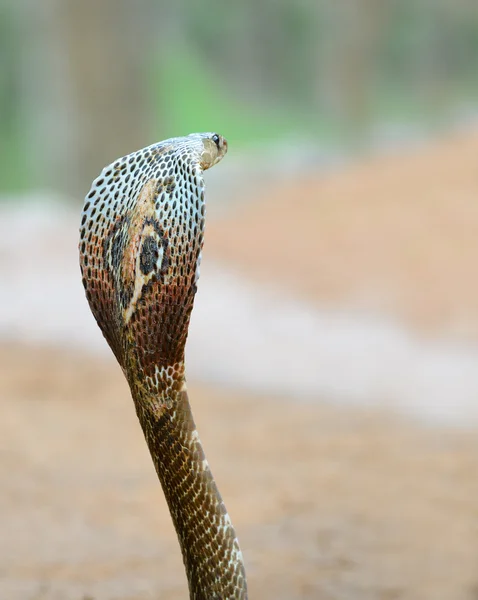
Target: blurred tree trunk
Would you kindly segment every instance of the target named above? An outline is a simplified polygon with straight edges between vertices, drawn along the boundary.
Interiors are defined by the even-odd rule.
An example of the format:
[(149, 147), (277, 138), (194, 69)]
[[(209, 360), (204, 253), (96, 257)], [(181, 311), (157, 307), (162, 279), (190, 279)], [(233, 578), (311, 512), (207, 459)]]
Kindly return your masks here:
[(325, 107), (332, 117), (352, 126), (362, 123), (369, 115), (380, 53), (380, 43), (390, 16), (391, 4), (382, 0), (352, 0), (324, 5), (317, 16), (326, 25), (321, 27), (324, 35), (319, 41), (319, 56), (317, 78), (318, 103)]
[(24, 62), (27, 104), (24, 108), (27, 125), (27, 151), (39, 184), (52, 187), (73, 196), (83, 196), (87, 191), (91, 181), (105, 164), (126, 153), (153, 142), (151, 128), (153, 123), (148, 74), (154, 43), (150, 0), (44, 0), (40, 3), (31, 0), (23, 14), (30, 51)]

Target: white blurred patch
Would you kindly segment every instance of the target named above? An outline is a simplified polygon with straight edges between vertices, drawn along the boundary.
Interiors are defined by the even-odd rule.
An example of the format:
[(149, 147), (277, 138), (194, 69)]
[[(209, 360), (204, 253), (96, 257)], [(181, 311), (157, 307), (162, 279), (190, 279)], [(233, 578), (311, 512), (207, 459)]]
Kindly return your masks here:
[[(239, 386), (258, 391), (365, 406), (383, 406), (424, 419), (455, 424), (465, 424), (478, 421), (478, 347), (444, 340), (426, 340), (390, 321), (369, 319), (344, 312), (320, 311), (286, 297), (283, 290), (259, 288), (225, 269), (207, 262), (203, 265), (187, 347), (187, 371), (189, 379), (197, 379)], [(38, 197), (34, 203), (0, 205), (0, 339), (47, 343), (88, 349), (113, 357), (88, 308), (81, 281), (77, 252), (79, 213), (64, 206)]]

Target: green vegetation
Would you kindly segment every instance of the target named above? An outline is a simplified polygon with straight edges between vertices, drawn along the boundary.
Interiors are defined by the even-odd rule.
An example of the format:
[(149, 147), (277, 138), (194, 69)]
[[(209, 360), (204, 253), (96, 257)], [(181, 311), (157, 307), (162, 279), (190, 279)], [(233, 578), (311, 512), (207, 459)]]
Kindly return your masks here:
[[(227, 132), (228, 138), (241, 147), (275, 142), (294, 134), (310, 132), (310, 122), (299, 113), (279, 104), (273, 107), (239, 101), (225, 83), (221, 84), (217, 77), (195, 55), (178, 52), (170, 60), (159, 67), (156, 79), (156, 106), (159, 107), (158, 116), (167, 115), (167, 119), (158, 123), (158, 128), (165, 137), (196, 131), (208, 131), (215, 130)], [(318, 133), (318, 120), (314, 124), (315, 133)]]
[(172, 4), (143, 0), (118, 8), (115, 0), (90, 1), (62, 0), (61, 19), (54, 3), (32, 5), (36, 10), (24, 11), (16, 0), (6, 0), (0, 7), (0, 191), (10, 191), (45, 185), (76, 195), (105, 160), (151, 140), (202, 130), (223, 131), (236, 149), (277, 144), (286, 140), (320, 141), (320, 145), (350, 143), (382, 123), (434, 127), (455, 112), (478, 105), (478, 3), (474, 0), (437, 1), (433, 0), (357, 0), (353, 2), (296, 2), (271, 0), (225, 3), (221, 0), (178, 0)]

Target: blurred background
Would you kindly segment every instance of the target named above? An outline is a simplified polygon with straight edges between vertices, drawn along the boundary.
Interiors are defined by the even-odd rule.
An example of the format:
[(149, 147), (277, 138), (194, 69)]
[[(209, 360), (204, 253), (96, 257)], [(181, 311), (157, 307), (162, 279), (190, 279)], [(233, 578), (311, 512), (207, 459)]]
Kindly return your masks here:
[(137, 600), (186, 597), (186, 584), (178, 544), (134, 411), (127, 386), (88, 309), (80, 279), (77, 254), (79, 213), (92, 179), (113, 159), (162, 139), (198, 131), (218, 131), (229, 140), (229, 154), (219, 167), (207, 173), (208, 220), (201, 277), (187, 348), (188, 387), (201, 438), (241, 540), (252, 597), (265, 599), (474, 600), (478, 598), (478, 285), (478, 5), (475, 0), (244, 1), (239, 3), (137, 0), (0, 0), (0, 486), (0, 598), (11, 600)]

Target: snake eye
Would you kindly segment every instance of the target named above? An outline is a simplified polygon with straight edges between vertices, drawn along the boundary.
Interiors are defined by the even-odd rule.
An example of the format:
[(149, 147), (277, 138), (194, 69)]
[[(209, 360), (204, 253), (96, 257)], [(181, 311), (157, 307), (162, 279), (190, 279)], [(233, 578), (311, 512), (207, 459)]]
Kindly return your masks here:
[(219, 150), (220, 144), (220, 136), (218, 134), (214, 134), (212, 137), (212, 140), (216, 145)]

